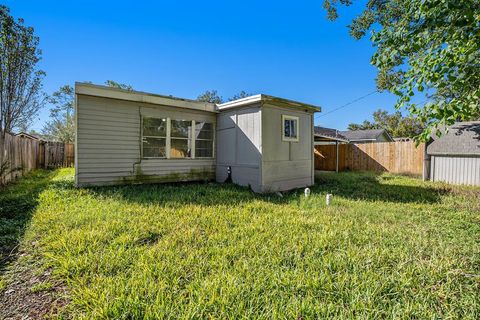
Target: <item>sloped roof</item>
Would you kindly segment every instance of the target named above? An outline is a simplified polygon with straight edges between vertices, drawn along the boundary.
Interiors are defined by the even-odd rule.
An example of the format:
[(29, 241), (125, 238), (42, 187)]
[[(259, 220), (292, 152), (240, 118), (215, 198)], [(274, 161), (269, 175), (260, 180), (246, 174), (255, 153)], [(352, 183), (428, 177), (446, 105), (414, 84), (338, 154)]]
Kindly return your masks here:
[(470, 122), (460, 122), (453, 125), (448, 128), (448, 132), (443, 134), (441, 137), (435, 139), (427, 148), (427, 154), (432, 155), (480, 155), (480, 121), (472, 121)]
[(317, 126), (315, 126), (314, 129), (314, 136), (334, 140), (348, 142), (348, 139), (344, 136), (337, 130), (335, 129)]
[(340, 134), (347, 138), (348, 140), (353, 141), (373, 141), (377, 140), (378, 137), (385, 134), (391, 142), (393, 140), (390, 136), (386, 131), (385, 129), (372, 129), (370, 130), (360, 130), (344, 131), (340, 131)]

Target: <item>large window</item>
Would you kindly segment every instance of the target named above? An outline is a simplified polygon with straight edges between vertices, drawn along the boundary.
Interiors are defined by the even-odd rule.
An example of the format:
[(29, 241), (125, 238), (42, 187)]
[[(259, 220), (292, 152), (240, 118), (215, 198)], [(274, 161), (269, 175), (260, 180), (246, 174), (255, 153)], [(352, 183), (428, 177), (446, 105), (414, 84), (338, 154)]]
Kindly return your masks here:
[(298, 130), (299, 117), (293, 117), (295, 116), (282, 115), (282, 140), (287, 141), (299, 141)]
[(214, 155), (214, 128), (213, 123), (187, 120), (176, 120), (168, 118), (161, 119), (155, 118), (143, 117), (142, 154), (144, 158), (212, 158)]

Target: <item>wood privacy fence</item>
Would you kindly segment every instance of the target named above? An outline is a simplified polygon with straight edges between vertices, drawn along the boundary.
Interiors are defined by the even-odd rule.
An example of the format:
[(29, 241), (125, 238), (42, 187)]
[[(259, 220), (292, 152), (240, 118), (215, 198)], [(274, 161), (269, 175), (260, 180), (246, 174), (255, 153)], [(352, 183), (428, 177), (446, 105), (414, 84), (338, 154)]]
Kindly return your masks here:
[(36, 140), (28, 138), (20, 137), (7, 134), (5, 139), (4, 150), (0, 150), (4, 155), (3, 164), (0, 164), (0, 184), (5, 183), (25, 174), (30, 171), (37, 168), (52, 168), (73, 166), (74, 162), (74, 144)]
[[(338, 165), (339, 171), (364, 171), (389, 172), (403, 174), (422, 175), (423, 171), (423, 162), (425, 154), (425, 148), (423, 143), (416, 147), (414, 142), (408, 141), (406, 142), (389, 142), (375, 143), (353, 144), (340, 144), (338, 147)], [(336, 145), (317, 145), (315, 155), (315, 170), (336, 171)]]

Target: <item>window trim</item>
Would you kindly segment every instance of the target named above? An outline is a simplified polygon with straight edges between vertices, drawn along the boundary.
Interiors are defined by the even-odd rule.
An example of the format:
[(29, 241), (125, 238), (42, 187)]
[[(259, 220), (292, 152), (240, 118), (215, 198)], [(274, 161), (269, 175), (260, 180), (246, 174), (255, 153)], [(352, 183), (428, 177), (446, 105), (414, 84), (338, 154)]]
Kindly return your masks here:
[[(147, 116), (141, 115), (140, 128), (140, 155), (142, 159), (149, 159), (172, 160), (186, 160), (203, 159), (201, 160), (210, 159), (215, 159), (216, 155), (215, 145), (216, 129), (216, 125), (214, 121), (202, 120), (193, 120), (173, 119), (169, 117)], [(191, 146), (191, 156), (182, 158), (176, 157), (171, 157), (171, 120), (182, 121), (191, 121), (192, 125), (192, 135), (190, 139), (188, 138), (173, 137), (173, 139), (181, 139), (190, 140)], [(195, 155), (196, 135), (196, 126), (197, 122), (204, 122), (212, 124), (212, 132), (213, 136), (212, 139), (197, 139), (204, 141), (211, 141), (212, 145), (212, 157), (198, 157)], [(143, 143), (144, 138), (152, 138), (165, 139), (165, 149), (166, 157), (148, 157), (144, 156)], [(166, 119), (167, 122), (166, 135), (165, 137), (161, 136), (144, 136), (143, 133), (144, 125), (143, 127), (144, 119), (145, 118), (162, 119)]]
[[(215, 124), (214, 122), (200, 121), (194, 121), (194, 132), (193, 136), (194, 136), (192, 148), (193, 148), (193, 153), (197, 159), (214, 159), (215, 157)], [(196, 136), (196, 128), (197, 122), (201, 122), (210, 123), (212, 124), (212, 139), (197, 139)], [(196, 141), (211, 141), (212, 145), (212, 156), (210, 157), (200, 157), (196, 156)]]
[[(299, 117), (295, 116), (287, 115), (282, 115), (282, 124), (281, 129), (282, 127), (282, 134), (281, 132), (282, 137), (282, 141), (293, 142), (298, 142), (299, 140)], [(295, 138), (285, 136), (285, 120), (292, 120), (296, 121), (297, 124), (296, 129), (297, 130)]]
[[(193, 134), (193, 132), (191, 138), (185, 137), (172, 137), (171, 134), (172, 121), (177, 121), (190, 122), (192, 133), (193, 131), (194, 133), (195, 125), (194, 120), (175, 119), (167, 118), (167, 134), (169, 134), (168, 140), (169, 142), (168, 151), (167, 153), (168, 159), (195, 159), (195, 153), (193, 149), (194, 145), (194, 139)], [(188, 147), (188, 142), (190, 142), (190, 156), (186, 157), (172, 157), (171, 154), (171, 143), (172, 139), (181, 140), (185, 140), (187, 141), (187, 145)]]
[[(141, 119), (140, 124), (141, 122), (140, 132), (141, 136), (140, 141), (140, 145), (141, 157), (145, 159), (167, 159), (169, 155), (168, 156), (169, 150), (168, 148), (169, 142), (168, 136), (169, 132), (169, 118), (145, 117), (148, 118), (152, 118), (156, 119), (161, 120), (165, 119), (167, 122), (167, 131), (165, 136), (145, 136), (143, 135), (144, 125), (144, 116), (141, 116)], [(144, 154), (144, 148), (143, 146), (144, 142), (144, 138), (163, 139), (165, 139), (165, 152), (166, 156), (164, 157), (145, 157)]]

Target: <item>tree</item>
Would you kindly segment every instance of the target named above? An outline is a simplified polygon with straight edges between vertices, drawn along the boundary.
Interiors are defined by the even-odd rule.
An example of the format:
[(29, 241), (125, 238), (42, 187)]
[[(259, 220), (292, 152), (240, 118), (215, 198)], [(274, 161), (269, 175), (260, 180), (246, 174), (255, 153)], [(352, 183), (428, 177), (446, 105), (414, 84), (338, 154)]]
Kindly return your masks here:
[(349, 130), (386, 129), (392, 137), (408, 137), (412, 138), (419, 135), (423, 130), (425, 125), (416, 117), (403, 117), (399, 110), (389, 115), (388, 111), (379, 109), (373, 113), (374, 122), (373, 123), (367, 120), (360, 124), (351, 123), (348, 127)]
[[(364, 11), (349, 25), (350, 33), (356, 40), (362, 38), (370, 31), (372, 44), (377, 48), (370, 62), (378, 68), (377, 87), (381, 90), (388, 90), (397, 96), (397, 108), (407, 107), (410, 112), (418, 117), (426, 126), (418, 138), (426, 141), (438, 126), (451, 124), (460, 121), (480, 118), (480, 0), (369, 0)], [(338, 5), (351, 5), (353, 0), (324, 0), (324, 8), (328, 11), (328, 19), (335, 20), (338, 16), (337, 9)], [(419, 95), (428, 103), (414, 103), (412, 98)]]
[(6, 6), (0, 5), (0, 151), (0, 166), (4, 166), (4, 144), (6, 133), (10, 132), (19, 127), (27, 127), (31, 123), (41, 107), (43, 101), (41, 92), (42, 86), (42, 80), (45, 73), (37, 68), (37, 64), (41, 58), (41, 51), (38, 49), (39, 39), (34, 33), (34, 29), (24, 25), (24, 20), (20, 18), (16, 20), (10, 15), (10, 11)]
[(207, 102), (211, 103), (220, 104), (223, 102), (223, 98), (218, 94), (217, 90), (212, 90), (210, 91), (208, 90), (198, 96), (197, 99), (198, 101)]
[[(208, 102), (218, 104), (225, 102), (223, 98), (223, 97), (218, 94), (217, 90), (212, 90), (210, 91), (208, 90), (203, 93), (197, 97), (197, 100), (200, 101)], [(228, 101), (232, 101), (244, 98), (245, 98), (252, 95), (242, 90), (237, 94), (233, 95), (232, 97), (228, 98)]]
[[(67, 143), (73, 143), (75, 140), (75, 132), (74, 97), (75, 93), (73, 87), (69, 85), (64, 85), (57, 91), (47, 98), (47, 100), (52, 106), (50, 110), (50, 120), (46, 122), (42, 130), (42, 134), (50, 140), (66, 142)], [(118, 83), (112, 80), (107, 80), (104, 84), (108, 86), (132, 91), (133, 89), (132, 85)]]
[(46, 122), (42, 131), (43, 134), (50, 140), (60, 141), (68, 143), (73, 143), (75, 140), (75, 131), (74, 108), (74, 88), (68, 84), (61, 87), (46, 100), (54, 106), (50, 110), (50, 120)]
[(253, 94), (250, 94), (242, 90), (243, 91), (241, 91), (237, 94), (234, 95), (227, 100), (232, 101), (245, 98), (250, 96)]
[(106, 86), (122, 89), (126, 90), (133, 91), (133, 87), (131, 85), (119, 83), (115, 81), (111, 80), (107, 80), (105, 83)]

